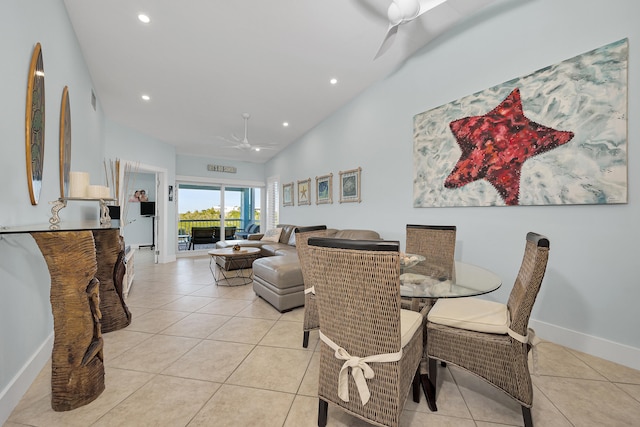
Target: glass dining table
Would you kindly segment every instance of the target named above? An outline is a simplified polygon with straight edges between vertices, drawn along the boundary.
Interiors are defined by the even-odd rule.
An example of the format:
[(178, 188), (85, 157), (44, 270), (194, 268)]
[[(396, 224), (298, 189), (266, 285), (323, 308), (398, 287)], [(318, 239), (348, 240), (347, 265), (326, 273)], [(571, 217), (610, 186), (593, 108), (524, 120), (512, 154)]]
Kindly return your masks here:
[[(401, 263), (400, 290), (401, 296), (413, 298), (452, 298), (476, 296), (494, 291), (500, 287), (502, 283), (501, 278), (493, 272), (478, 266), (456, 260), (453, 271), (449, 274), (435, 275), (427, 273), (425, 270), (433, 271), (424, 266), (424, 257), (417, 256), (417, 262)], [(450, 280), (446, 276), (451, 276)]]
[[(502, 283), (501, 278), (493, 272), (478, 266), (456, 260), (452, 272), (432, 273), (438, 269), (428, 265), (423, 256), (407, 254), (401, 258), (400, 293), (402, 297), (414, 298), (413, 309), (418, 309), (418, 301), (422, 298), (456, 298), (482, 295), (494, 291), (500, 287)], [(421, 374), (421, 382), (427, 403), (431, 411), (437, 411), (435, 400), (435, 388), (429, 379), (427, 374)]]

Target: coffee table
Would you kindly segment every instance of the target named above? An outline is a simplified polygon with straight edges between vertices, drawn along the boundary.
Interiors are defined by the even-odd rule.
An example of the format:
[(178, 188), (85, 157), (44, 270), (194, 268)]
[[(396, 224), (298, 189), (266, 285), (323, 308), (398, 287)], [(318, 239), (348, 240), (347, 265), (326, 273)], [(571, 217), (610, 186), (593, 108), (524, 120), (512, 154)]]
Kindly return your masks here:
[[(260, 252), (260, 248), (250, 247), (245, 247), (237, 251), (232, 248), (214, 249), (207, 252), (210, 256), (209, 267), (215, 281), (216, 285), (223, 284), (227, 286), (239, 286), (248, 284), (253, 281), (253, 272), (251, 268), (251, 263), (254, 259), (256, 254)], [(216, 275), (215, 260), (217, 256), (225, 259), (226, 262), (229, 258), (238, 267), (235, 271), (235, 275), (228, 275), (229, 272), (219, 265), (217, 269), (218, 273)]]

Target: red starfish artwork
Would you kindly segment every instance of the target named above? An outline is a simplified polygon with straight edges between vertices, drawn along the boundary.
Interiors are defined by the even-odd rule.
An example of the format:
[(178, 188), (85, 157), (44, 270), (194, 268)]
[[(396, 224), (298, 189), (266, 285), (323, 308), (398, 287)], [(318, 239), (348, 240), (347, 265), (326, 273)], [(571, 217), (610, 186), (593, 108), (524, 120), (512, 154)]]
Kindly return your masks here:
[(551, 150), (570, 141), (575, 136), (573, 132), (556, 130), (531, 121), (524, 114), (519, 89), (515, 88), (496, 108), (482, 116), (467, 117), (453, 121), (449, 125), (462, 152), (461, 156), (443, 185), (447, 188), (459, 188), (476, 180), (485, 179), (494, 186), (507, 205), (519, 205), (519, 196), (521, 168), (526, 160), (534, 156)]

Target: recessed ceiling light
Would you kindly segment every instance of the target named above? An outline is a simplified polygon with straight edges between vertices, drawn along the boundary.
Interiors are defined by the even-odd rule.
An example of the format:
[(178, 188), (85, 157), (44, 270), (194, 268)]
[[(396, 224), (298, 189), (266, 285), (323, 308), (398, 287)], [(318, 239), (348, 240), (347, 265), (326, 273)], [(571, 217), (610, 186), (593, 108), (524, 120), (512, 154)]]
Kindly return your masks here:
[(254, 150), (257, 152), (261, 151), (260, 150), (260, 148), (258, 147), (254, 147)]
[(331, 80), (330, 78), (330, 84), (334, 85), (337, 84), (338, 80), (336, 78), (332, 78)]
[(141, 97), (144, 101), (148, 101), (150, 100), (150, 96), (148, 95), (142, 95)]
[(146, 24), (150, 23), (150, 19), (148, 15), (144, 14), (139, 14), (138, 17), (139, 21)]
[(287, 122), (283, 122), (282, 126), (284, 127), (288, 127), (289, 125), (289, 123)]

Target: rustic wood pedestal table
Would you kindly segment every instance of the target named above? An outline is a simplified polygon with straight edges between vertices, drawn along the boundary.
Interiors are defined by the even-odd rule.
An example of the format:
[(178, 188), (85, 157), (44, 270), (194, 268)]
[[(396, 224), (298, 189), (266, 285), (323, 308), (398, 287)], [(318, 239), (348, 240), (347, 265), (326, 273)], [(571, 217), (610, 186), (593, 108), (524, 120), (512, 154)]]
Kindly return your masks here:
[[(238, 250), (231, 248), (216, 249), (208, 251), (210, 258), (209, 266), (215, 281), (216, 285), (223, 283), (229, 286), (237, 286), (249, 284), (253, 281), (253, 273), (251, 266), (256, 254), (260, 253), (260, 248), (252, 247), (245, 247)], [(218, 266), (216, 275), (215, 260), (217, 256), (229, 261), (236, 266), (235, 275), (228, 275), (229, 272), (222, 267)]]
[[(420, 264), (426, 260), (422, 257), (421, 261), (411, 266), (403, 268), (400, 278), (400, 292), (402, 297), (421, 298), (456, 298), (482, 295), (498, 289), (502, 283), (501, 278), (493, 272), (471, 264), (456, 261), (452, 280), (445, 280), (439, 277), (432, 277), (424, 274), (424, 270)], [(435, 402), (435, 388), (426, 374), (422, 374), (421, 379), (423, 388), (430, 411), (438, 411)]]
[(119, 235), (118, 221), (114, 221), (113, 225), (96, 223), (62, 224), (0, 228), (0, 234), (29, 233), (35, 240), (47, 264), (51, 278), (50, 295), (54, 325), (54, 341), (52, 353), (52, 408), (56, 411), (68, 411), (85, 405), (96, 399), (104, 389), (103, 330), (101, 322), (106, 321), (108, 330), (120, 329), (130, 324), (131, 316), (122, 296), (122, 266), (118, 265), (122, 242)]

